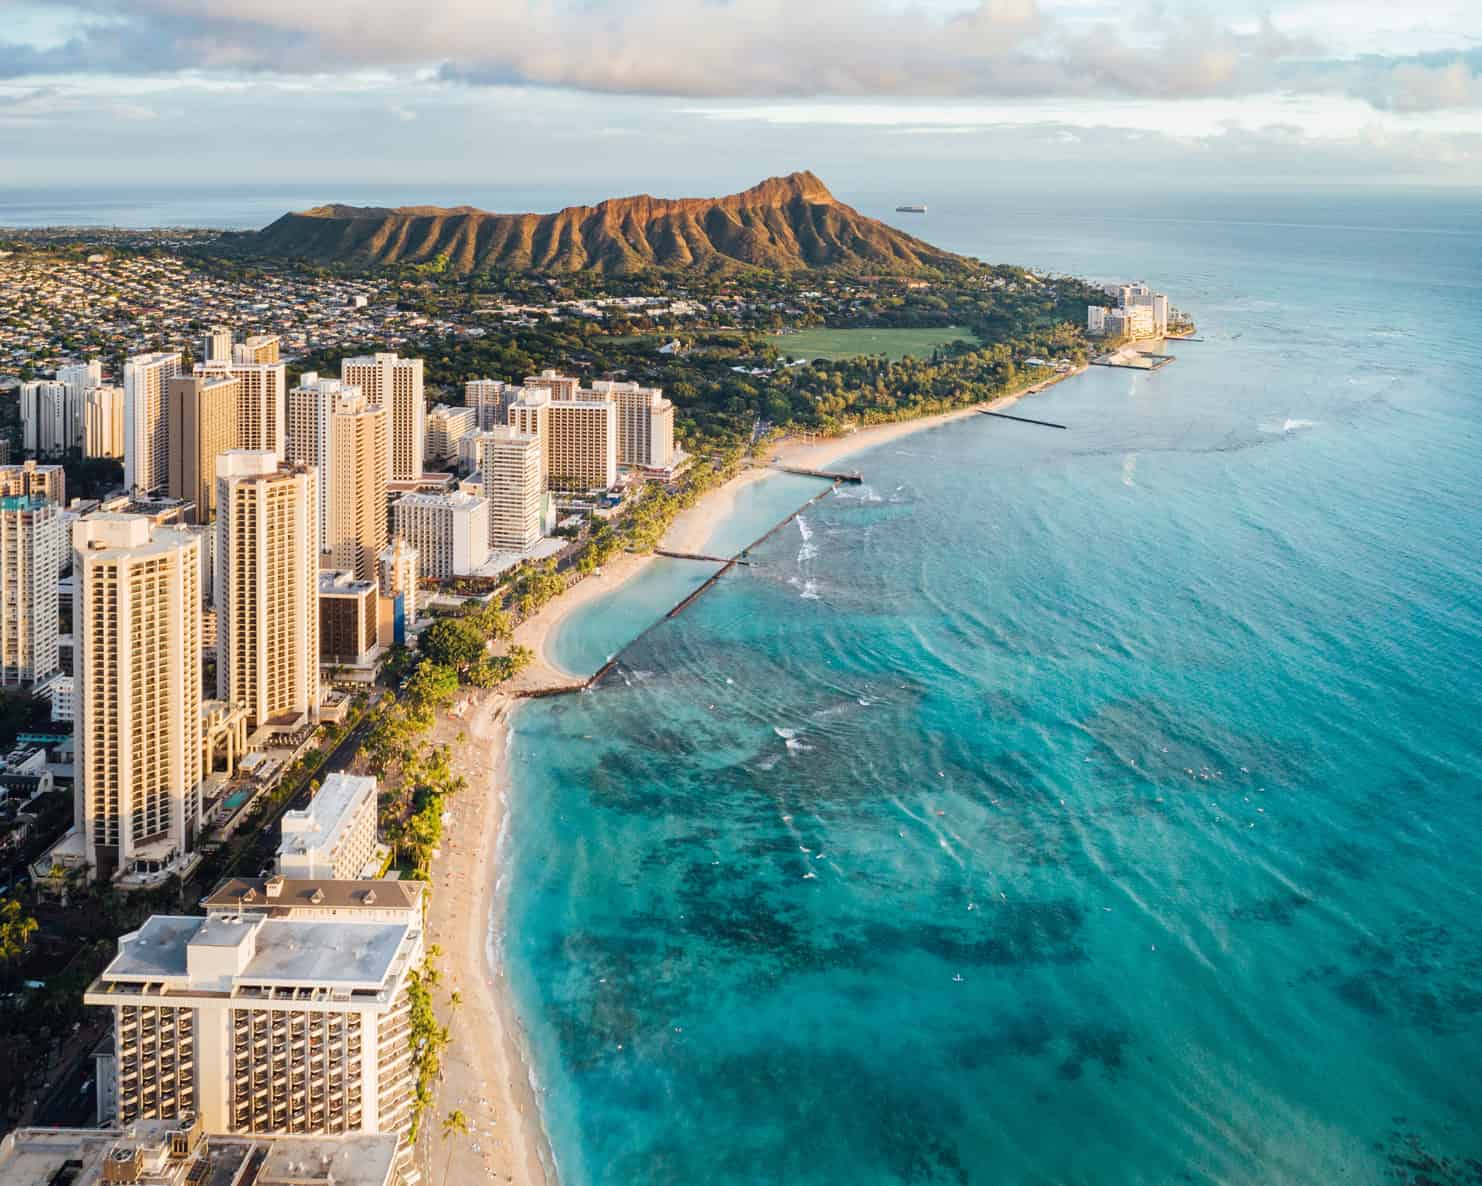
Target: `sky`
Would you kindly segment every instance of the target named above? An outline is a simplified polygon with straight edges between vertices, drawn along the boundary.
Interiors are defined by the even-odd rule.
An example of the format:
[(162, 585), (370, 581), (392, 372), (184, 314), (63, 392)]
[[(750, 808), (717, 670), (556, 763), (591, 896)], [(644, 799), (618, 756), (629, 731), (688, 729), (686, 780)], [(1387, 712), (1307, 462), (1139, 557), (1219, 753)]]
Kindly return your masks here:
[(810, 167), (838, 191), (860, 186), (925, 192), (948, 185), (1082, 186), (1091, 194), (1133, 184), (1178, 187), (1381, 185), (1482, 186), (1482, 0), (1224, 0), (610, 0), (0, 0), (0, 186), (246, 185), (293, 181), (360, 186), (548, 185), (581, 188), (594, 198), (627, 191), (697, 196), (740, 188), (766, 176)]

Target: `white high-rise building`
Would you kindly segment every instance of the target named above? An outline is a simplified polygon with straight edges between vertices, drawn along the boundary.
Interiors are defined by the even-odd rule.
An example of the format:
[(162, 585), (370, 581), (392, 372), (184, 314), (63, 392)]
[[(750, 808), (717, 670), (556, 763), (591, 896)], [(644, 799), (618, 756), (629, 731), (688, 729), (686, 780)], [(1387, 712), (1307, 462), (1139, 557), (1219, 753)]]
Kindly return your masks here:
[(43, 498), (32, 496), (7, 496), (0, 499), (0, 686), (32, 686), (41, 684), (59, 672), (59, 578), (66, 561), (67, 531), (61, 508)]
[(617, 452), (619, 464), (641, 468), (665, 469), (674, 460), (674, 409), (671, 402), (663, 397), (661, 389), (641, 387), (635, 382), (595, 381), (591, 389), (594, 398), (605, 398), (613, 402), (617, 411)]
[(132, 493), (154, 494), (165, 489), (169, 475), (169, 441), (167, 411), (167, 387), (169, 379), (180, 373), (182, 357), (177, 353), (156, 353), (133, 356), (124, 363), (125, 421), (125, 487)]
[(83, 453), (86, 458), (122, 458), (125, 453), (125, 395), (122, 387), (101, 385), (86, 390), (84, 397), (83, 424)]
[(546, 484), (542, 443), (539, 437), (504, 426), (476, 436), (478, 482), (489, 505), (489, 545), (495, 549), (523, 551), (533, 546), (542, 536), (542, 515)]
[(22, 432), (22, 446), (25, 452), (47, 456), (63, 453), (66, 448), (66, 417), (67, 389), (65, 384), (56, 380), (35, 380), (22, 383), (19, 392), (19, 403)]
[(422, 359), (400, 358), (396, 353), (378, 353), (374, 355), (345, 358), (341, 364), (341, 381), (359, 386), (370, 404), (386, 406), (389, 417), (390, 448), (387, 481), (415, 481), (422, 476), (426, 433), (426, 407), (424, 389), (424, 364)]
[(95, 513), (73, 523), (76, 817), (87, 863), (101, 880), (120, 872), (162, 870), (194, 850), (198, 839), (202, 759), (201, 712), (201, 543), (198, 535), (185, 529), (160, 526), (144, 515)]
[(217, 699), (245, 707), (249, 728), (299, 729), (317, 717), (319, 701), (318, 568), (319, 563), (317, 473), (314, 467), (280, 463), (272, 450), (223, 452), (216, 460), (215, 604), (217, 627)]
[[(414, 1081), (409, 980), (424, 959), (420, 911), (361, 909), (365, 882), (334, 911), (275, 909), (274, 892), (285, 887), (282, 879), (268, 881), (263, 908), (196, 916), (154, 916), (119, 941), (118, 953), (85, 993), (84, 1001), (112, 1010), (118, 1119), (122, 1123), (196, 1116), (208, 1132), (225, 1134), (324, 1135), (387, 1133), (400, 1137), (402, 1170), (410, 1169), (409, 1135)], [(273, 1182), (328, 1182), (290, 1164)], [(343, 883), (323, 882), (329, 892)]]
[(467, 380), (464, 387), (465, 406), (475, 412), (478, 431), (484, 431), (507, 424), (509, 405), (522, 394), (520, 388), (498, 380), (486, 379)]
[(413, 493), (398, 499), (393, 508), (396, 534), (417, 550), (420, 574), (437, 579), (469, 575), (487, 563), (489, 550), (489, 505), (486, 499), (461, 491), (443, 494)]

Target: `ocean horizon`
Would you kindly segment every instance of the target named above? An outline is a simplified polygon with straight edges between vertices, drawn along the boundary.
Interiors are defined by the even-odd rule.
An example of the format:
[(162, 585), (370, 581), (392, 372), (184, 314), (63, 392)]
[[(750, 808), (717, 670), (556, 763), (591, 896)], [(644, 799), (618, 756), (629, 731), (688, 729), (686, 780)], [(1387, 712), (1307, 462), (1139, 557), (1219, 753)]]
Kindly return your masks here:
[[(1482, 590), (1478, 567), (1482, 354), (1470, 329), (1482, 304), (1482, 218), (1452, 204), (1179, 202), (1152, 198), (1140, 210), (1028, 209), (987, 196), (903, 225), (953, 250), (1097, 278), (1148, 279), (1199, 320), (1201, 341), (1171, 345), (1179, 361), (1153, 374), (1095, 369), (1019, 406), (1068, 432), (972, 417), (851, 456), (866, 477), (807, 510), (681, 615), (649, 630), (593, 692), (521, 706), (510, 736), (511, 803), (501, 947), (528, 1036), (551, 1144), (565, 1186), (601, 1183), (1259, 1183), (1473, 1181), (1482, 1151), (1482, 1111), (1471, 1085), (1482, 1046), (1482, 849), (1477, 842)], [(699, 566), (659, 561), (627, 587), (574, 613), (551, 643), (562, 664), (589, 670), (647, 628), (706, 573)], [(775, 478), (750, 487), (712, 546), (749, 541), (818, 489), (806, 479)]]

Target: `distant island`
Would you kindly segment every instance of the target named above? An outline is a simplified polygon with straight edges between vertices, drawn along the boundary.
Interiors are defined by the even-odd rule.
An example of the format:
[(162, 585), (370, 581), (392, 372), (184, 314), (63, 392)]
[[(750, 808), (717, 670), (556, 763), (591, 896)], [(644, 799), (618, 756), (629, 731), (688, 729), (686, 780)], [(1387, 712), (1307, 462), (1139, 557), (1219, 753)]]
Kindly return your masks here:
[(333, 204), (284, 215), (260, 231), (225, 237), (217, 249), (244, 256), (364, 265), (416, 264), (456, 274), (490, 271), (624, 275), (654, 270), (708, 274), (756, 268), (779, 272), (814, 270), (902, 276), (958, 274), (974, 270), (976, 262), (943, 250), (859, 212), (836, 199), (819, 177), (806, 170), (767, 180), (739, 193), (717, 198), (662, 199), (646, 195), (611, 199), (592, 206), (572, 206), (555, 213), (498, 214), (467, 207), (357, 207)]

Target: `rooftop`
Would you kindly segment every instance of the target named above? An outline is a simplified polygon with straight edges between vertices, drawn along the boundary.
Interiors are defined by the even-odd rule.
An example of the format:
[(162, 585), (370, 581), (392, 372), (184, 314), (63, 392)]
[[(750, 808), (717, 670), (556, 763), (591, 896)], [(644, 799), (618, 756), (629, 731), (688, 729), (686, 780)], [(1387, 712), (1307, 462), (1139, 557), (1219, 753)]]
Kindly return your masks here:
[(235, 983), (283, 987), (303, 985), (380, 990), (390, 972), (410, 924), (391, 922), (342, 922), (333, 920), (214, 915), (206, 918), (154, 915), (135, 933), (121, 937), (119, 953), (103, 972), (101, 981), (178, 979), (182, 988), (190, 987), (189, 953), (192, 946), (229, 947), (255, 938), (254, 950), (235, 977)]
[(420, 881), (259, 878), (229, 878), (201, 901), (207, 912), (230, 911), (259, 911), (284, 916), (294, 909), (333, 909), (416, 910), (427, 885)]

